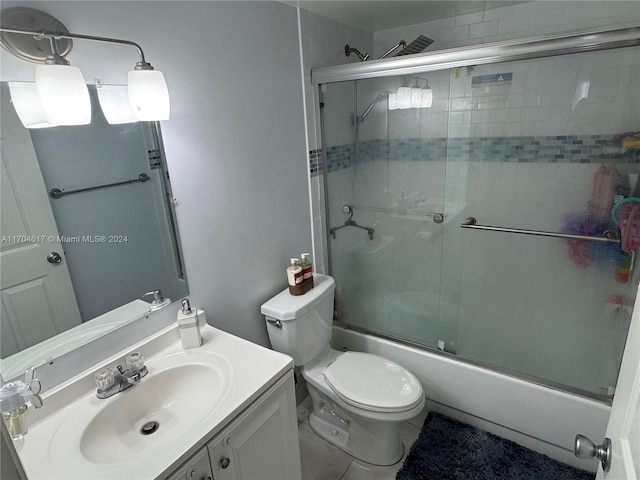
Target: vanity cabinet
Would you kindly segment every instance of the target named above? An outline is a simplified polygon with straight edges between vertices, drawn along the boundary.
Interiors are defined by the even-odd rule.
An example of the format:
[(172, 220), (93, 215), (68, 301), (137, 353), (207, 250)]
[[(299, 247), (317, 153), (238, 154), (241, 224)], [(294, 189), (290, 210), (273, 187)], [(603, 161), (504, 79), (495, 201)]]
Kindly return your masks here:
[(296, 405), (291, 371), (277, 382), (226, 426), (203, 448), (166, 479), (168, 480), (301, 480), (301, 471), (297, 424)]
[(213, 480), (208, 453), (206, 448), (202, 448), (199, 452), (194, 455), (171, 475), (166, 480)]
[(226, 427), (207, 445), (214, 480), (301, 480), (301, 472), (296, 409), (292, 372), (277, 383)]

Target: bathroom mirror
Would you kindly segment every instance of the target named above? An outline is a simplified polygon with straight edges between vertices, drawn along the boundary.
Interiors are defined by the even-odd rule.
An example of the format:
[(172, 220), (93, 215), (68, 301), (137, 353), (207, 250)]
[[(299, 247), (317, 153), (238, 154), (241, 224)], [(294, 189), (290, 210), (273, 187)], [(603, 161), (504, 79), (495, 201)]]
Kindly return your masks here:
[(92, 123), (88, 125), (25, 129), (17, 116), (7, 82), (1, 82), (2, 153), (0, 233), (2, 237), (0, 275), (2, 283), (1, 301), (0, 372), (5, 380), (21, 375), (27, 367), (49, 362), (81, 345), (122, 325), (142, 317), (155, 307), (153, 296), (145, 293), (161, 290), (163, 297), (175, 300), (188, 294), (168, 173), (165, 162), (159, 125), (153, 122), (108, 124), (98, 102), (97, 87), (89, 86), (92, 105)]

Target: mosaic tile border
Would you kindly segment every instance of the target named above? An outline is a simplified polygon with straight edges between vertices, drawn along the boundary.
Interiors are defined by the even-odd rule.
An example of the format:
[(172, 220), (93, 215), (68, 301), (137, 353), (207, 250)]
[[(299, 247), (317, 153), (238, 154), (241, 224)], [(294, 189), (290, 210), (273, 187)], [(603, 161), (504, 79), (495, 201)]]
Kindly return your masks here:
[[(593, 135), (576, 136), (564, 135), (538, 137), (533, 136), (513, 137), (444, 138), (431, 139), (373, 140), (361, 142), (357, 153), (366, 161), (386, 160), (395, 161), (436, 161), (450, 158), (473, 162), (546, 163), (579, 163), (584, 164), (610, 162), (621, 164), (640, 164), (640, 150), (624, 150), (611, 136)], [(329, 147), (326, 152), (329, 173), (351, 167), (356, 151), (354, 143)], [(322, 149), (309, 151), (309, 166), (312, 177), (322, 173)]]

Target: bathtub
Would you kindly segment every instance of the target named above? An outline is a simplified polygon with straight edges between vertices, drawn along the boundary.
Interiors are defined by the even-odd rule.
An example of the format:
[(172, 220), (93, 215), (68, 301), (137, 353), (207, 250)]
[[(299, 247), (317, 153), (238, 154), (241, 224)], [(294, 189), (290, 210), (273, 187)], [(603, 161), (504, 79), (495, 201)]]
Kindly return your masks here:
[(339, 350), (346, 349), (378, 354), (398, 363), (413, 372), (423, 384), (426, 397), (426, 409), (436, 411), (495, 434), (514, 441), (519, 444), (567, 464), (596, 473), (598, 460), (579, 460), (573, 454), (574, 435), (580, 433), (599, 443), (604, 439), (611, 408), (603, 403), (536, 384), (461, 361), (454, 358), (338, 326), (333, 326), (332, 347)]

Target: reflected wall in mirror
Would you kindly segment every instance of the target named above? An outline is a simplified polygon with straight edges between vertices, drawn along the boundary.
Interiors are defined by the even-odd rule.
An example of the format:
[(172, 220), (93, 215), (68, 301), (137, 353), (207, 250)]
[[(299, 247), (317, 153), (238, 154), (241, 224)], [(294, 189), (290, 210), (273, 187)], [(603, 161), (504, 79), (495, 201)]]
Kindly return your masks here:
[[(5, 380), (21, 375), (28, 366), (37, 366), (125, 323), (145, 315), (154, 297), (144, 295), (159, 288), (164, 296), (174, 300), (188, 294), (168, 174), (158, 125), (152, 121), (111, 125), (107, 123), (100, 108), (95, 86), (89, 87), (92, 103), (92, 123), (84, 126), (64, 126), (26, 130), (20, 122), (12, 105), (8, 84), (1, 82), (1, 147), (2, 151), (0, 232), (1, 236), (1, 373)], [(58, 188), (63, 195), (50, 194)]]

